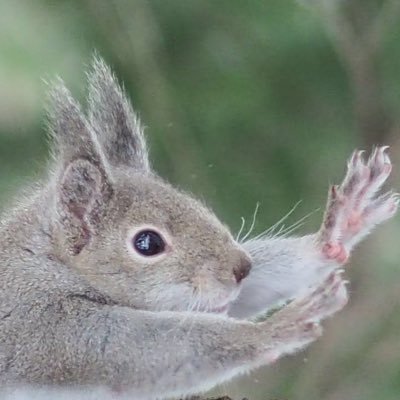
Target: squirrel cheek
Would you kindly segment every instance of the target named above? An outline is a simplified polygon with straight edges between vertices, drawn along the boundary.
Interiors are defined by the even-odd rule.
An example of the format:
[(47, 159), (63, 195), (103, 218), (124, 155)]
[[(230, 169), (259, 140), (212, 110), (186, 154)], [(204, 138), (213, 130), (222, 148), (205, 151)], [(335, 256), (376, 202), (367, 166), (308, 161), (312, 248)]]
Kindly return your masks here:
[(208, 287), (209, 285), (209, 279), (204, 275), (206, 274), (199, 272), (201, 273), (197, 273), (191, 280), (194, 287), (196, 289), (200, 291)]

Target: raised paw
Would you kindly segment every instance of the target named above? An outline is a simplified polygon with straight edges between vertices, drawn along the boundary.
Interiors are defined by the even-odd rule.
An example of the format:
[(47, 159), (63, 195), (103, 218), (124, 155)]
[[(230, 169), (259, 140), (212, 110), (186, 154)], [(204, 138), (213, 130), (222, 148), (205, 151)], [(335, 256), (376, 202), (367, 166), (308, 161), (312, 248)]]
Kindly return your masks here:
[(340, 264), (345, 263), (353, 246), (369, 233), (373, 227), (392, 217), (396, 213), (399, 202), (399, 194), (391, 192), (376, 195), (390, 174), (392, 167), (389, 157), (386, 152), (386, 147), (375, 148), (367, 161), (363, 157), (363, 151), (355, 151), (349, 160), (347, 166), (347, 173), (342, 184), (338, 186), (331, 186), (325, 216), (318, 236), (318, 240), (323, 256)]

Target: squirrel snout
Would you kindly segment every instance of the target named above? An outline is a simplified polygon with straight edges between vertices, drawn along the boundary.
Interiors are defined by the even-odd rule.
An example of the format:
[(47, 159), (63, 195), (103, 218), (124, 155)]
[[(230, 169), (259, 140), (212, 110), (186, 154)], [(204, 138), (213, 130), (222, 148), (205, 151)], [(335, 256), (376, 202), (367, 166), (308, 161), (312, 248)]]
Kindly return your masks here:
[(233, 268), (233, 273), (238, 284), (245, 278), (248, 276), (252, 266), (250, 259), (246, 256), (242, 256), (240, 260), (240, 262), (238, 266)]

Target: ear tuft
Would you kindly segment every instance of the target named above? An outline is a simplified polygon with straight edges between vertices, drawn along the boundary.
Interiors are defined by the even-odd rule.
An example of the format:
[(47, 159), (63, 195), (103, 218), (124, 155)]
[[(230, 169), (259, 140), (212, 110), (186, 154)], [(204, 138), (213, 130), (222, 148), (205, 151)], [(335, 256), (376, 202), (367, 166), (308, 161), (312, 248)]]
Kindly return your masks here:
[(94, 128), (106, 157), (110, 163), (115, 166), (129, 167), (143, 171), (149, 171), (150, 169), (146, 144), (141, 124), (123, 90), (119, 85), (111, 70), (100, 57), (94, 56), (91, 69), (88, 74), (89, 88), (89, 121)]
[(57, 155), (57, 159), (67, 163), (74, 159), (81, 158), (89, 159), (94, 163), (98, 165), (104, 163), (100, 147), (97, 141), (97, 137), (91, 130), (84, 115), (81, 111), (80, 106), (73, 98), (61, 79), (58, 79), (52, 83), (48, 94), (49, 100), (49, 104), (47, 108), (50, 133), (54, 142), (54, 151)]

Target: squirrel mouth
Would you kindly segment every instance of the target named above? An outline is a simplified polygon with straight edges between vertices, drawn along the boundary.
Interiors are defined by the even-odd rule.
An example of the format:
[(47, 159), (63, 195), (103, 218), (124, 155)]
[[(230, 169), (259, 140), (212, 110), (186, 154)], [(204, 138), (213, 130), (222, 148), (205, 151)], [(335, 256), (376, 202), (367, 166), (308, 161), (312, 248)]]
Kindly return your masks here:
[(221, 306), (213, 307), (203, 307), (198, 310), (201, 312), (217, 314), (226, 314), (230, 308), (231, 302), (228, 302)]
[(229, 309), (230, 305), (230, 303), (228, 303), (223, 306), (218, 307), (210, 309), (208, 312), (212, 313), (221, 314), (226, 314)]
[(234, 301), (236, 300), (240, 292), (240, 288), (238, 288), (232, 292), (229, 296), (225, 297), (226, 298), (215, 305), (215, 306), (209, 303), (204, 304), (200, 306), (197, 310), (197, 311), (207, 313), (226, 315)]

